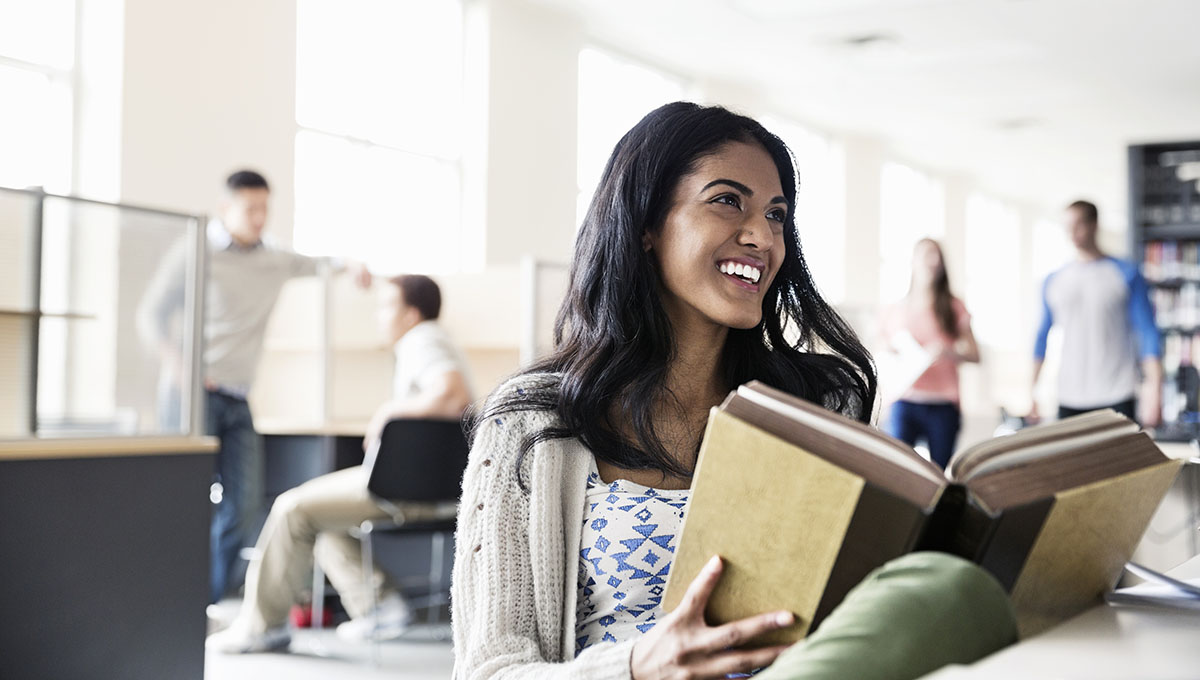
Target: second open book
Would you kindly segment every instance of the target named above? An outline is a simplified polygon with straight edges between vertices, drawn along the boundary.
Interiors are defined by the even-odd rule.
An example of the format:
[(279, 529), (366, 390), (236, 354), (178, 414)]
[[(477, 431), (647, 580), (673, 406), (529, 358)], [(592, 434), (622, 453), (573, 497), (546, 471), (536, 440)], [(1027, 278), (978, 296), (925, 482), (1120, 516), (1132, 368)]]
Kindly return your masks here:
[(762, 638), (763, 643), (792, 642), (805, 636), (873, 569), (912, 550), (939, 550), (963, 556), (989, 570), (1010, 593), (1022, 635), (1032, 634), (1087, 608), (1114, 584), (1179, 469), (1135, 423), (1111, 411), (1098, 411), (993, 439), (956, 453), (946, 473), (903, 444), (875, 429), (755, 382), (740, 388), (712, 411), (693, 479), (692, 493), (663, 604), (671, 611), (706, 561), (716, 553), (727, 565), (706, 613), (714, 624), (782, 608), (795, 613), (797, 624)]

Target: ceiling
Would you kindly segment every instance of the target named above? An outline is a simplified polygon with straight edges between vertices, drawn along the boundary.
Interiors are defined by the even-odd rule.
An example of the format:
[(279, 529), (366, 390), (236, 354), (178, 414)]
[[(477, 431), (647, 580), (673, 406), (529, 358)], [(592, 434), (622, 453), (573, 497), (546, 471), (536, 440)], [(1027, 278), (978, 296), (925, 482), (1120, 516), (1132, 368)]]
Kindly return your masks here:
[(762, 96), (770, 107), (824, 131), (878, 139), (892, 156), (926, 169), (969, 178), (996, 194), (1047, 212), (1081, 196), (1094, 199), (1107, 211), (1109, 227), (1125, 224), (1125, 146), (1137, 142), (1200, 139), (1200, 0), (535, 0), (579, 16), (589, 38), (699, 82), (713, 81)]

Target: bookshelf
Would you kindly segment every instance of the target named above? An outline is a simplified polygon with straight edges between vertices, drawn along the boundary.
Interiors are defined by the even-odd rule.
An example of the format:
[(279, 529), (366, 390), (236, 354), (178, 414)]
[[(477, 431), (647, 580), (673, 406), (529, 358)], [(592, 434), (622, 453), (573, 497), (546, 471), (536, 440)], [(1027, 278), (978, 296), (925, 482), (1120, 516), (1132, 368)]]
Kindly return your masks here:
[(1163, 423), (1157, 438), (1187, 440), (1200, 438), (1200, 313), (1200, 141), (1136, 145), (1129, 147), (1130, 215), (1130, 251), (1139, 263), (1148, 284), (1158, 326), (1163, 338), (1164, 393), (1163, 398)]

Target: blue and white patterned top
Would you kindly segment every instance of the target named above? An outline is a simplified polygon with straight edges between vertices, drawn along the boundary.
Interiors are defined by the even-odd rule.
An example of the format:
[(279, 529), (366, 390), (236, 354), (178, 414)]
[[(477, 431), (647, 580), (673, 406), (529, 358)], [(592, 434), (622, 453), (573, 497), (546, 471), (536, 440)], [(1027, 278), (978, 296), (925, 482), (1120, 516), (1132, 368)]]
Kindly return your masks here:
[(599, 642), (619, 642), (635, 638), (651, 629), (660, 613), (662, 598), (691, 490), (658, 490), (625, 480), (616, 480), (609, 484), (602, 482), (593, 459), (587, 483), (584, 522), (581, 536), (576, 623), (576, 654)]

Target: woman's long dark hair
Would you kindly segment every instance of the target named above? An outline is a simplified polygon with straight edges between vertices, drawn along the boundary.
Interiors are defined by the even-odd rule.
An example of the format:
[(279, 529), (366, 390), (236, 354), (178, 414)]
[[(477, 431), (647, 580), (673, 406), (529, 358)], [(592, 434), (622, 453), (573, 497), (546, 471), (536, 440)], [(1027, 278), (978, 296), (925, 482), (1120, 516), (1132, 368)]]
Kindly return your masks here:
[[(943, 252), (939, 242), (930, 238), (923, 238), (915, 245), (914, 250), (924, 244), (930, 244), (938, 254), (940, 264), (938, 273), (933, 277), (930, 286), (930, 291), (933, 295), (933, 312), (938, 324), (945, 333), (952, 338), (958, 338), (959, 334), (957, 315), (953, 307), (953, 297), (950, 286)], [(916, 273), (914, 268), (913, 276), (910, 282), (910, 296), (914, 290)]]
[[(731, 142), (760, 143), (774, 160), (788, 205), (795, 207), (797, 183), (794, 160), (786, 144), (752, 119), (721, 108), (676, 101), (650, 112), (616, 144), (577, 237), (567, 294), (556, 320), (554, 353), (521, 372), (532, 379), (517, 393), (497, 394), (474, 420), (475, 424), (511, 412), (527, 410), (555, 411), (562, 426), (534, 433), (524, 442), (521, 459), (538, 440), (577, 436), (599, 460), (624, 469), (652, 469), (687, 478), (692, 470), (669, 456), (652, 419), (656, 405), (673, 399), (665, 383), (676, 348), (672, 327), (660, 300), (658, 272), (653, 256), (643, 248), (643, 235), (662, 227), (678, 183), (695, 169), (696, 162)], [(869, 419), (876, 395), (876, 376), (871, 357), (846, 322), (821, 297), (806, 266), (790, 207), (784, 227), (786, 250), (781, 268), (764, 297), (762, 321), (754, 328), (729, 330), (722, 363), (729, 389), (754, 379), (864, 421)]]

